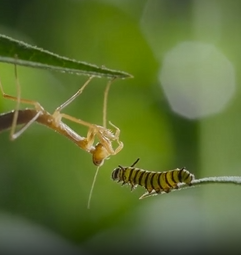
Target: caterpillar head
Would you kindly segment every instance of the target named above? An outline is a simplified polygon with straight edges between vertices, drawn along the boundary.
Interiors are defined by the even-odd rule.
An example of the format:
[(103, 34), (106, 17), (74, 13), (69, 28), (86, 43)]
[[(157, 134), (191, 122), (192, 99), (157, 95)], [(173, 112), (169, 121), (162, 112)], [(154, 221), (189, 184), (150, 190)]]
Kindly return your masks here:
[(118, 166), (120, 167), (115, 168), (112, 173), (112, 179), (115, 181), (119, 181), (117, 182), (123, 181), (123, 174), (125, 170), (122, 166)]
[(120, 165), (116, 168), (113, 170), (112, 174), (112, 178), (114, 181), (118, 181), (119, 182), (123, 181), (123, 185), (128, 182), (127, 179), (128, 179), (126, 175), (126, 174), (128, 171), (129, 170), (135, 166), (139, 160), (139, 158), (130, 166), (132, 167), (124, 167)]

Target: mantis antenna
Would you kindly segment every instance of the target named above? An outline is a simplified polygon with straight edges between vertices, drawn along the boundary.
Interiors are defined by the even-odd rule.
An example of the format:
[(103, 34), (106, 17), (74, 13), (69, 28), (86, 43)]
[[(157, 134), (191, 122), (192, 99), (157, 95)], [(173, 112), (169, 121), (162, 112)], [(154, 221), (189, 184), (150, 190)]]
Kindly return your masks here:
[[(107, 103), (109, 90), (111, 85), (114, 80), (115, 79), (111, 79), (107, 84), (104, 94), (103, 111), (103, 127), (106, 127), (107, 115)], [(101, 165), (97, 167), (92, 183), (88, 199), (87, 208), (88, 209), (90, 209), (90, 204), (93, 192), (93, 191), (96, 181), (99, 170), (99, 169), (101, 166)], [(111, 122), (110, 124), (113, 126), (114, 126)]]
[(16, 65), (14, 65), (15, 81), (16, 82), (17, 96), (15, 110), (13, 117), (12, 126), (11, 125), (10, 135), (10, 139), (13, 140), (14, 140), (14, 133), (17, 122), (18, 116), (18, 111), (20, 106), (21, 94), (21, 88), (17, 77), (18, 77), (17, 73), (17, 69)]

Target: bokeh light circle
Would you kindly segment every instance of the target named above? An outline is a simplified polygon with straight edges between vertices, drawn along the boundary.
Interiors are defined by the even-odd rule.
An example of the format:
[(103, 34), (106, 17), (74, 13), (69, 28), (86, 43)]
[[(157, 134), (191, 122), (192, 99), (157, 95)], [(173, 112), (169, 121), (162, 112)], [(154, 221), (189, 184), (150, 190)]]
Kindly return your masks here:
[(191, 119), (197, 119), (217, 113), (223, 110), (234, 94), (235, 90), (235, 73), (232, 63), (219, 51), (212, 45), (198, 42), (184, 42), (179, 44), (168, 52), (165, 55), (162, 67), (159, 74), (159, 78), (165, 94), (174, 112)]

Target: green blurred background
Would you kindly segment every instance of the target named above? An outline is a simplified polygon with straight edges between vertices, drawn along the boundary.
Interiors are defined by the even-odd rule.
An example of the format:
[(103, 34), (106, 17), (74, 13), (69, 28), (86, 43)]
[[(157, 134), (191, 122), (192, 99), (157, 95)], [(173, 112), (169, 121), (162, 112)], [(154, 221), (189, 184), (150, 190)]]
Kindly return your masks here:
[[(0, 33), (38, 46), (61, 55), (114, 69), (125, 71), (134, 75), (133, 79), (115, 81), (110, 90), (107, 118), (121, 129), (120, 137), (125, 147), (120, 153), (106, 161), (99, 173), (91, 203), (91, 210), (87, 209), (88, 196), (96, 167), (92, 164), (90, 155), (59, 135), (37, 124), (32, 125), (21, 137), (13, 142), (9, 141), (9, 132), (0, 133), (0, 251), (16, 254), (27, 251), (50, 251), (62, 254), (120, 254), (134, 252), (163, 252), (192, 251), (195, 247), (200, 252), (210, 252), (218, 248), (230, 250), (238, 246), (241, 232), (241, 187), (229, 185), (209, 185), (142, 200), (137, 200), (144, 190), (141, 186), (132, 192), (111, 180), (111, 171), (120, 164), (126, 166), (130, 165), (140, 156), (139, 168), (161, 171), (184, 166), (198, 178), (208, 176), (231, 175), (241, 175), (240, 85), (241, 1), (207, 0), (200, 1), (160, 0), (141, 1), (137, 0), (81, 0), (32, 0), (12, 1), (2, 0), (0, 11)], [(203, 72), (190, 79), (193, 72), (180, 75), (188, 85), (185, 93), (173, 94), (179, 108), (191, 98), (194, 109), (201, 101), (206, 113), (190, 117), (172, 110), (169, 96), (164, 94), (172, 79), (179, 81), (179, 68), (192, 54), (182, 54), (179, 66), (168, 62), (168, 53), (183, 42), (192, 42), (213, 47), (228, 61), (233, 76), (223, 82), (215, 79), (225, 73), (216, 62), (207, 68), (208, 76)], [(57, 73), (18, 66), (18, 76), (22, 91), (22, 97), (38, 101), (50, 112), (72, 95), (85, 81), (86, 77)], [(107, 80), (95, 78), (80, 97), (63, 111), (69, 114), (95, 124), (102, 124), (103, 93)], [(6, 93), (16, 95), (14, 69), (12, 65), (0, 63), (0, 78)], [(220, 110), (213, 112), (209, 103), (219, 99), (224, 85), (224, 94), (231, 94)], [(0, 98), (0, 113), (14, 109), (14, 102)], [(86, 136), (87, 129), (68, 122), (81, 135)], [(195, 90), (203, 86), (209, 97), (201, 95)], [(215, 85), (214, 90), (204, 86), (211, 81)], [(164, 67), (170, 70), (163, 79)], [(202, 52), (197, 52), (197, 62), (202, 56)], [(199, 70), (205, 70), (201, 64)], [(22, 104), (21, 108), (29, 107)]]

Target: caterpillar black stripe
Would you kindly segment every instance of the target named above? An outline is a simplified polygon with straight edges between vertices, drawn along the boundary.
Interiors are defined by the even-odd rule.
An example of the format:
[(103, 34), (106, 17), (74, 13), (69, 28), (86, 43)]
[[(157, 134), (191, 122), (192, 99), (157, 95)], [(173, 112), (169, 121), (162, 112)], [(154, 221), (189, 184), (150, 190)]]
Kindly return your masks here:
[(112, 175), (112, 179), (115, 181), (122, 182), (122, 185), (129, 184), (132, 190), (138, 185), (142, 186), (146, 188), (147, 192), (140, 197), (140, 199), (156, 194), (162, 193), (163, 192), (168, 193), (173, 189), (177, 189), (179, 183), (185, 183), (191, 185), (192, 180), (196, 177), (184, 168), (179, 169), (179, 168), (173, 170), (161, 172), (157, 172), (144, 170), (136, 167), (135, 166), (139, 160), (139, 158), (129, 167), (124, 167), (119, 165), (119, 167), (113, 170)]

